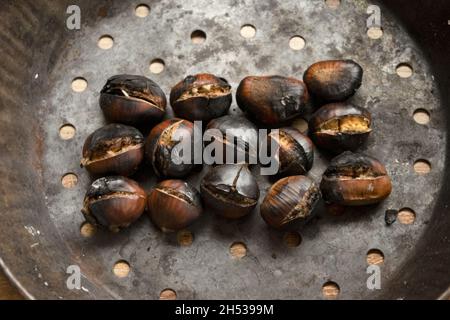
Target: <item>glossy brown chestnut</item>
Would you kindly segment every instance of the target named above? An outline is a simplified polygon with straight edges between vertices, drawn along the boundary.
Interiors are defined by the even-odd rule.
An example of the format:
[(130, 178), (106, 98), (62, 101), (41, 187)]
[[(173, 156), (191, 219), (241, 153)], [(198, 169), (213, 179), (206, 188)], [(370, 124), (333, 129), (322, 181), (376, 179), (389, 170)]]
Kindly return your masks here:
[(293, 78), (278, 76), (250, 76), (243, 79), (238, 87), (236, 96), (237, 102), (240, 108), (249, 114), (250, 117), (263, 124), (273, 126), (283, 124), (299, 115), (304, 110), (309, 98), (308, 92), (304, 83), (300, 80)]
[(223, 165), (212, 168), (201, 182), (201, 195), (206, 207), (215, 212), (227, 218), (234, 219), (240, 218), (251, 213), (257, 205), (259, 197), (259, 188), (256, 180), (246, 165), (242, 165)]
[(186, 182), (179, 180), (166, 180), (153, 187), (148, 196), (148, 207), (150, 218), (155, 225), (164, 232), (171, 232), (181, 230), (187, 227), (200, 217), (203, 211), (199, 192), (193, 187)]
[(272, 146), (272, 143), (279, 152), (275, 152), (275, 158), (278, 163), (278, 175), (303, 175), (308, 172), (312, 168), (314, 160), (314, 146), (310, 139), (295, 128), (286, 127), (271, 132), (268, 136), (268, 146)]
[(143, 76), (129, 75), (117, 75), (108, 79), (107, 82), (101, 91), (100, 100), (100, 106), (106, 118), (111, 122), (121, 123), (134, 125), (161, 120), (166, 111), (166, 96), (160, 87), (153, 81)]
[(211, 74), (199, 74), (192, 76), (188, 76), (172, 88), (170, 95), (170, 102), (175, 114), (179, 117), (192, 121), (208, 121), (226, 114), (230, 107), (232, 100), (231, 87), (225, 79), (217, 77)]
[(146, 146), (146, 158), (151, 163), (156, 174), (161, 177), (171, 177), (176, 178), (183, 177), (189, 174), (194, 167), (193, 151), (191, 159), (182, 163), (181, 155), (177, 151), (177, 146), (181, 143), (191, 143), (191, 150), (193, 150), (194, 136), (194, 125), (190, 121), (174, 118), (165, 121), (154, 127), (147, 139)]
[(127, 227), (141, 216), (145, 209), (146, 205), (146, 193), (135, 181), (121, 176), (110, 176), (101, 178), (92, 183), (85, 196), (82, 212), (86, 220), (94, 225), (108, 228), (112, 231), (117, 231), (121, 228)]
[(361, 85), (363, 76), (363, 70), (361, 66), (352, 60), (329, 60), (315, 63), (307, 69), (304, 75), (304, 81), (311, 95), (312, 95), (324, 101), (335, 102), (342, 101), (352, 96)]
[(84, 144), (83, 151), (83, 157), (81, 161), (81, 166), (87, 169), (90, 173), (95, 174), (102, 175), (110, 173), (118, 174), (124, 176), (132, 175), (137, 170), (139, 165), (142, 161), (144, 156), (144, 136), (135, 128), (119, 124), (109, 124), (97, 130), (93, 134), (89, 135)]
[(312, 117), (309, 124), (310, 134), (315, 144), (320, 147), (336, 153), (340, 153), (347, 150), (353, 151), (360, 147), (367, 139), (371, 131), (371, 115), (367, 110), (346, 102), (344, 103), (334, 103), (326, 105), (317, 110)]
[(332, 160), (329, 166), (323, 176), (320, 187), (325, 201), (329, 203), (337, 204), (347, 206), (370, 205), (381, 201), (388, 197), (392, 189), (391, 180), (384, 166), (375, 158), (362, 154), (347, 151)]
[(306, 220), (311, 216), (315, 207), (321, 196), (319, 188), (316, 185), (310, 178), (303, 176), (292, 176), (281, 179), (273, 185), (267, 194), (261, 205), (260, 211), (262, 217), (267, 224), (275, 228), (281, 228), (296, 220)]

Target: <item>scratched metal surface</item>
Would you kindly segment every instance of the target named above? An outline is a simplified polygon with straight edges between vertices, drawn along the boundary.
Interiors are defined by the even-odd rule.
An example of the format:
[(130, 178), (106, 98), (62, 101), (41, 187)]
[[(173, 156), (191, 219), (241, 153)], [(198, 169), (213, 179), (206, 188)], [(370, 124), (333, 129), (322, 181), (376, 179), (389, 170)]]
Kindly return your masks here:
[[(82, 30), (69, 32), (64, 26), (66, 2), (42, 6), (35, 17), (28, 3), (15, 6), (12, 2), (3, 9), (3, 14), (25, 13), (22, 23), (35, 24), (36, 31), (31, 30), (12, 42), (12, 48), (32, 43), (33, 53), (24, 52), (27, 69), (18, 75), (29, 90), (23, 105), (14, 110), (7, 105), (8, 97), (15, 106), (14, 95), (2, 96), (2, 121), (10, 131), (13, 119), (21, 119), (14, 132), (26, 132), (29, 136), (19, 138), (21, 156), (16, 163), (10, 159), (0, 167), (3, 179), (0, 186), (3, 195), (2, 212), (8, 217), (4, 235), (11, 243), (1, 243), (3, 263), (28, 297), (47, 298), (132, 298), (157, 299), (162, 289), (173, 288), (180, 299), (222, 298), (293, 299), (322, 299), (321, 285), (330, 280), (338, 283), (341, 289), (340, 298), (381, 298), (391, 286), (408, 290), (408, 283), (390, 283), (390, 279), (403, 270), (414, 253), (414, 249), (430, 222), (442, 183), (446, 151), (446, 122), (433, 74), (421, 50), (389, 12), (383, 11), (383, 38), (371, 41), (366, 35), (367, 1), (343, 1), (338, 10), (331, 10), (321, 1), (269, 1), (199, 0), (190, 2), (175, 0), (171, 1), (148, 1), (152, 12), (143, 20), (134, 15), (135, 2), (127, 1), (78, 1), (83, 14)], [(175, 235), (161, 234), (145, 216), (128, 229), (117, 235), (99, 231), (93, 238), (85, 239), (80, 234), (82, 199), (92, 178), (79, 167), (82, 144), (89, 133), (105, 123), (98, 105), (99, 92), (108, 77), (120, 73), (143, 74), (157, 82), (168, 95), (172, 86), (187, 75), (199, 72), (209, 72), (227, 78), (235, 90), (240, 80), (248, 75), (283, 75), (301, 78), (307, 67), (315, 61), (346, 57), (361, 64), (365, 72), (363, 85), (352, 101), (367, 108), (373, 115), (373, 133), (362, 151), (377, 157), (385, 164), (393, 180), (393, 194), (379, 206), (350, 209), (341, 217), (330, 216), (321, 207), (316, 218), (299, 230), (303, 240), (299, 248), (287, 248), (282, 241), (283, 234), (267, 228), (257, 210), (249, 217), (239, 221), (226, 221), (209, 212), (190, 229), (196, 238), (190, 247), (179, 247)], [(366, 252), (373, 248), (383, 250), (386, 262), (381, 266), (383, 290), (371, 291), (366, 288)], [(385, 225), (384, 214), (387, 209), (398, 209), (410, 207), (418, 214), (415, 223), (407, 226), (396, 223), (389, 227)], [(81, 266), (83, 290), (67, 290), (65, 283), (67, 266), (75, 264)], [(308, 175), (319, 183), (329, 159), (317, 151), (314, 168)], [(127, 260), (133, 269), (127, 278), (119, 279), (110, 271), (117, 260)], [(234, 241), (244, 242), (248, 248), (248, 255), (240, 260), (230, 259), (229, 248)], [(65, 123), (72, 123), (78, 129), (74, 140), (62, 141), (57, 130)], [(425, 158), (432, 164), (432, 172), (425, 176), (415, 175), (413, 161)], [(418, 107), (429, 110), (432, 119), (429, 125), (418, 125), (411, 116)], [(80, 182), (74, 189), (63, 189), (60, 178), (68, 171), (77, 174)], [(142, 168), (135, 177), (148, 190), (155, 182), (152, 171)], [(414, 75), (408, 79), (399, 79), (394, 68), (404, 62), (413, 65)], [(292, 51), (287, 43), (294, 34), (306, 38), (306, 48), (301, 51)], [(97, 47), (97, 38), (106, 34), (115, 38), (114, 48), (106, 51)], [(164, 59), (166, 66), (162, 74), (154, 75), (149, 72), (149, 62), (155, 58)], [(81, 76), (89, 82), (86, 92), (76, 93), (71, 90), (71, 80)], [(201, 28), (207, 35), (207, 41), (201, 45), (191, 43), (190, 32)], [(251, 23), (257, 30), (255, 38), (245, 39), (239, 35), (240, 26)], [(273, 181), (260, 176), (261, 201)], [(187, 179), (196, 185), (208, 168), (201, 173)], [(234, 100), (231, 113), (240, 113)], [(11, 195), (17, 188), (28, 191)], [(7, 142), (0, 138), (3, 146), (8, 150)]]

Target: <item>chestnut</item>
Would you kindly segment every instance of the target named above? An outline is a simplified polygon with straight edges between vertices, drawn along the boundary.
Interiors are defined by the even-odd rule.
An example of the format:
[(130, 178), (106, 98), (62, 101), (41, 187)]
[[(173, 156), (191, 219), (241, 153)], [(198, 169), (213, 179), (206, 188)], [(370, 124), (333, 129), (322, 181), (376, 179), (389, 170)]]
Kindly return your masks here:
[(304, 81), (310, 93), (314, 96), (324, 101), (333, 102), (343, 101), (352, 96), (361, 85), (363, 76), (363, 70), (361, 66), (352, 60), (328, 60), (315, 63), (307, 69), (304, 75)]
[(145, 209), (147, 200), (145, 191), (141, 188), (137, 182), (127, 178), (119, 176), (110, 176), (101, 178), (93, 182), (89, 188), (85, 196), (82, 212), (86, 220), (90, 223), (94, 225), (107, 228), (113, 231), (117, 231), (121, 228), (125, 228), (135, 221), (141, 216)]
[(349, 150), (354, 151), (366, 141), (371, 131), (371, 115), (367, 110), (349, 103), (345, 102), (343, 103), (334, 103), (323, 106), (315, 112), (309, 122), (310, 134), (315, 144), (318, 146), (333, 152), (340, 153)]
[(293, 78), (278, 76), (250, 76), (245, 78), (241, 81), (236, 94), (237, 103), (241, 109), (248, 113), (250, 117), (263, 124), (273, 126), (283, 124), (299, 115), (304, 110), (309, 99), (308, 91), (304, 83), (300, 80)]
[(181, 230), (187, 227), (200, 217), (203, 211), (199, 192), (193, 187), (186, 182), (179, 180), (166, 180), (153, 187), (148, 196), (148, 210), (150, 218), (155, 225), (164, 232), (172, 232)]
[[(223, 147), (222, 149), (223, 155), (223, 163), (249, 162), (257, 157), (258, 135), (258, 129), (253, 123), (244, 117), (231, 115), (227, 115), (213, 120), (207, 125), (206, 132), (211, 129), (212, 136), (211, 138), (217, 143), (221, 143)], [(230, 157), (234, 154), (234, 158)], [(244, 161), (237, 161), (242, 159)]]
[[(160, 177), (166, 177), (179, 178), (188, 175), (194, 167), (193, 142), (194, 144), (194, 125), (190, 121), (174, 118), (165, 121), (153, 128), (148, 137), (145, 148), (146, 159), (151, 163), (156, 174)], [(178, 145), (183, 141), (191, 144), (191, 155), (189, 161), (182, 161)]]
[(257, 205), (259, 197), (259, 188), (256, 180), (248, 168), (247, 164), (241, 165), (223, 165), (212, 168), (203, 179), (201, 182), (201, 196), (206, 207), (226, 218), (235, 219), (245, 216), (251, 213)]
[(275, 158), (278, 163), (278, 175), (304, 175), (312, 168), (314, 160), (314, 147), (312, 141), (295, 128), (286, 127), (284, 128), (278, 129), (278, 133), (272, 131), (268, 136), (268, 146), (271, 147), (274, 141), (278, 152), (275, 152)]
[(165, 115), (167, 102), (165, 94), (159, 86), (153, 81), (143, 76), (131, 75), (122, 74), (114, 76), (108, 79), (100, 94), (100, 106), (105, 116), (110, 122), (114, 122), (134, 125), (154, 121), (159, 121)]
[(392, 189), (391, 180), (384, 166), (377, 159), (363, 154), (347, 151), (334, 158), (325, 172), (322, 179), (320, 186), (325, 202), (347, 206), (369, 205), (380, 202), (389, 196)]
[(284, 178), (278, 181), (271, 187), (261, 205), (260, 210), (261, 216), (267, 224), (275, 228), (280, 229), (296, 220), (305, 221), (312, 215), (313, 211), (321, 196), (320, 191), (316, 184), (309, 178), (305, 176), (299, 175)]
[(82, 153), (83, 157), (81, 161), (81, 166), (87, 169), (90, 173), (95, 174), (102, 175), (110, 173), (118, 174), (124, 176), (132, 175), (138, 168), (144, 157), (144, 138), (140, 131), (132, 127), (119, 124), (109, 124), (97, 130), (88, 136), (84, 144)]
[(211, 74), (198, 74), (194, 76), (190, 75), (173, 87), (170, 94), (170, 102), (176, 116), (192, 121), (208, 121), (226, 114), (230, 107), (232, 100), (231, 87), (228, 82), (224, 79)]

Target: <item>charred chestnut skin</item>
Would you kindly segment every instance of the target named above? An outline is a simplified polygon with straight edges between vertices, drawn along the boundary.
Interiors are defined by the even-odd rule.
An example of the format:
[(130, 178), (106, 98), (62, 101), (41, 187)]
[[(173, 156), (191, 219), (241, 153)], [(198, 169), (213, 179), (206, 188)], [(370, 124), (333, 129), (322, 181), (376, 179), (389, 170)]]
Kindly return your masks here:
[(360, 153), (354, 153), (347, 151), (333, 159), (323, 176), (320, 186), (325, 202), (329, 204), (336, 204), (346, 206), (356, 206), (376, 204), (388, 197), (391, 192), (392, 188), (391, 180), (384, 165), (374, 158)]
[(275, 158), (278, 162), (279, 169), (277, 175), (282, 176), (304, 175), (312, 168), (314, 161), (314, 145), (310, 139), (295, 128), (286, 127), (278, 129), (278, 132), (272, 131), (268, 136), (268, 146), (271, 147), (273, 143), (279, 152), (274, 154), (276, 154)]
[[(325, 105), (316, 111), (312, 116), (309, 123), (310, 133), (311, 138), (317, 146), (325, 149), (334, 153), (341, 153), (344, 151), (354, 151), (363, 145), (368, 138), (371, 132), (371, 124), (372, 120), (371, 115), (368, 110), (354, 105), (345, 101), (344, 103), (333, 103)], [(335, 120), (339, 123), (339, 127), (342, 127), (346, 118), (358, 118), (363, 119), (367, 128), (361, 131), (355, 130), (339, 130), (339, 132), (334, 132), (323, 130), (321, 129), (325, 123)]]
[(294, 78), (285, 77), (274, 75), (276, 76), (250, 76), (245, 78), (241, 81), (236, 94), (236, 99), (238, 104), (241, 109), (248, 113), (250, 117), (260, 123), (271, 126), (282, 125), (300, 115), (305, 108), (309, 100), (309, 96), (307, 88), (302, 81)]
[(147, 199), (145, 191), (141, 188), (137, 182), (127, 178), (119, 176), (110, 176), (101, 178), (93, 182), (89, 188), (85, 196), (82, 212), (86, 220), (90, 223), (94, 225), (107, 228), (113, 231), (117, 231), (128, 226), (139, 218), (145, 210)]
[(164, 232), (172, 232), (184, 229), (190, 225), (201, 216), (203, 211), (199, 192), (187, 182), (180, 180), (166, 180), (153, 187), (148, 196), (148, 210), (151, 220), (158, 228)]
[(172, 152), (177, 145), (181, 143), (180, 138), (190, 140), (191, 146), (191, 150), (193, 150), (194, 137), (193, 139), (194, 130), (194, 125), (190, 121), (174, 118), (165, 121), (153, 128), (147, 139), (145, 147), (145, 153), (147, 161), (151, 164), (155, 172), (159, 177), (180, 178), (189, 174), (194, 169), (194, 164), (193, 153), (191, 161), (179, 164), (175, 163)]
[(336, 102), (343, 101), (354, 95), (356, 91), (362, 84), (363, 70), (361, 66), (352, 60), (327, 60), (318, 62), (310, 66), (306, 71), (304, 75), (304, 81), (311, 95), (318, 98), (323, 101), (328, 102)]
[(161, 120), (165, 114), (167, 102), (165, 94), (161, 88), (153, 81), (143, 76), (122, 74), (109, 78), (101, 91), (100, 98), (100, 106), (107, 120), (111, 122), (122, 123), (132, 125), (137, 125), (150, 122), (155, 122)]
[(201, 196), (206, 207), (224, 217), (231, 219), (238, 219), (251, 213), (255, 208), (258, 202), (259, 196), (259, 188), (256, 179), (245, 164), (243, 165), (223, 165), (212, 168), (201, 181)]
[(225, 115), (228, 111), (232, 102), (231, 87), (226, 79), (210, 74), (204, 74), (190, 75), (173, 87), (170, 94), (170, 102), (176, 116), (185, 119), (192, 121), (203, 121), (207, 122), (215, 118)]
[(97, 130), (88, 136), (84, 144), (82, 153), (83, 157), (81, 161), (81, 167), (85, 168), (92, 174), (99, 175), (103, 175), (112, 173), (124, 176), (129, 176), (136, 172), (144, 157), (144, 148), (145, 140), (140, 131), (132, 127), (119, 124), (109, 124)]
[(317, 185), (308, 177), (299, 175), (284, 178), (275, 183), (270, 189), (267, 194), (261, 205), (260, 210), (261, 215), (265, 222), (270, 226), (277, 229), (281, 229), (295, 221), (305, 221), (311, 217), (317, 204), (321, 197), (320, 191)]

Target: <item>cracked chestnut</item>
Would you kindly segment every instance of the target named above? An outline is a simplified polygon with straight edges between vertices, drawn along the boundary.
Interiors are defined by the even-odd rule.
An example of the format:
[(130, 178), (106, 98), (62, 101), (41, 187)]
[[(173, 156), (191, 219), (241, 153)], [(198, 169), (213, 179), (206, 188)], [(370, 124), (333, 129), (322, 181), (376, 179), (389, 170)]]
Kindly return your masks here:
[(194, 136), (194, 125), (190, 121), (174, 118), (165, 121), (154, 127), (147, 139), (145, 150), (147, 160), (151, 163), (156, 174), (160, 177), (164, 177), (179, 178), (188, 175), (194, 167), (194, 156), (192, 151), (189, 160), (185, 162), (180, 153), (182, 144), (191, 144), (191, 150), (194, 150)]
[(189, 184), (181, 180), (166, 180), (153, 187), (148, 196), (148, 210), (150, 218), (155, 225), (164, 232), (172, 232), (181, 230), (187, 227), (200, 217), (203, 211), (199, 192)]
[(324, 174), (320, 186), (324, 200), (328, 203), (350, 206), (367, 205), (378, 203), (388, 197), (392, 189), (391, 180), (384, 165), (374, 158), (366, 155), (347, 151), (333, 159)]
[(344, 103), (334, 103), (326, 105), (322, 107), (314, 113), (309, 123), (310, 133), (311, 137), (316, 145), (333, 152), (338, 153), (349, 150), (353, 151), (360, 147), (367, 139), (371, 131), (371, 115), (367, 110), (346, 102)]
[(361, 66), (352, 60), (328, 60), (315, 63), (307, 69), (304, 75), (304, 81), (311, 95), (312, 95), (324, 101), (333, 102), (337, 102), (345, 100), (354, 95), (356, 91), (362, 84), (363, 70)]
[(260, 210), (261, 216), (267, 224), (275, 228), (280, 229), (289, 224), (295, 221), (304, 221), (312, 216), (313, 211), (321, 196), (318, 186), (308, 177), (299, 175), (284, 178), (278, 181), (271, 187), (261, 205)]
[(100, 106), (105, 116), (110, 122), (114, 122), (135, 125), (150, 122), (159, 121), (165, 115), (167, 102), (165, 94), (159, 86), (153, 81), (143, 76), (129, 75), (117, 75), (108, 79), (100, 94)]
[(256, 179), (245, 164), (243, 165), (223, 165), (212, 168), (201, 182), (201, 195), (206, 207), (226, 218), (237, 219), (245, 216), (251, 213), (257, 205), (259, 197), (259, 188)]
[(237, 90), (236, 96), (237, 102), (240, 108), (249, 114), (250, 117), (263, 124), (273, 126), (283, 124), (299, 115), (304, 110), (309, 99), (308, 91), (304, 83), (300, 80), (293, 78), (278, 76), (249, 76), (242, 80)]
[(128, 176), (135, 173), (143, 159), (144, 155), (144, 138), (140, 131), (132, 127), (119, 124), (109, 124), (97, 130), (93, 134), (89, 135), (84, 144), (82, 153), (83, 157), (81, 161), (81, 167), (85, 168), (92, 174), (102, 175), (112, 173), (124, 176)]
[(82, 212), (86, 220), (93, 225), (104, 227), (114, 231), (119, 231), (120, 228), (125, 228), (138, 219), (144, 211), (146, 206), (146, 192), (141, 188), (137, 182), (127, 178), (119, 176), (102, 177), (91, 184), (85, 196)]
[(192, 121), (208, 121), (226, 114), (230, 107), (232, 100), (231, 87), (228, 82), (224, 79), (211, 74), (198, 74), (188, 76), (172, 88), (170, 95), (170, 102), (175, 114), (179, 117)]

